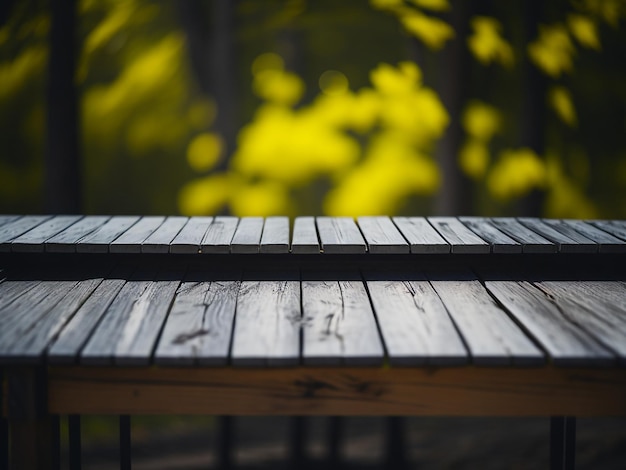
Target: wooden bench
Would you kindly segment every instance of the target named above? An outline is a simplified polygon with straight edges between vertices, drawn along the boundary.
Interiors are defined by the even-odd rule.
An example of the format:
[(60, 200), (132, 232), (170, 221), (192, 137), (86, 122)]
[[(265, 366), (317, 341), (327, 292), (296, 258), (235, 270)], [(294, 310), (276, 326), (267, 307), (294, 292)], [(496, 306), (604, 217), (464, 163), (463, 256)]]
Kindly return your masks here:
[[(342, 415), (553, 416), (554, 442), (553, 468), (573, 466), (573, 416), (626, 416), (626, 222), (526, 219), (365, 217), (359, 218), (299, 217), (291, 225), (288, 218), (180, 217), (0, 216), (0, 364), (4, 378), (2, 408), (11, 436), (11, 459), (16, 468), (46, 468), (52, 460), (55, 430), (50, 416), (91, 414)], [(8, 453), (6, 435), (0, 445)]]

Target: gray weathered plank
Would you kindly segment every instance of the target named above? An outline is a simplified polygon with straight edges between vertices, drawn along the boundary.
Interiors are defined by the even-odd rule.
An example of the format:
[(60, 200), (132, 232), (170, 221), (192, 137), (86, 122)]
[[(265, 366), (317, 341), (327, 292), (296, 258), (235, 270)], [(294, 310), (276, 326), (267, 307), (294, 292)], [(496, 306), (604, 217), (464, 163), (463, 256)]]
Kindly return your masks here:
[(556, 244), (560, 252), (567, 253), (592, 253), (597, 252), (598, 248), (597, 244), (587, 239), (580, 234), (577, 238), (582, 241), (575, 240), (568, 235), (564, 235), (558, 228), (552, 226), (539, 219), (529, 218), (518, 218), (521, 223), (530, 229)]
[(29, 231), (50, 218), (50, 216), (42, 216), (25, 216), (13, 221), (0, 226), (0, 252), (7, 252), (11, 250), (11, 242), (16, 238)]
[(209, 227), (201, 244), (201, 249), (202, 253), (230, 253), (230, 246), (239, 221), (238, 217), (224, 216), (217, 216)]
[(353, 218), (347, 217), (317, 217), (316, 222), (322, 248), (325, 253), (362, 253), (366, 252), (366, 243)]
[(376, 322), (367, 293), (358, 273), (352, 276), (339, 276), (339, 280), (315, 280), (315, 275), (307, 275), (314, 280), (302, 280), (303, 344), (303, 363), (308, 364), (332, 364), (381, 365), (385, 355)]
[(238, 297), (231, 357), (233, 365), (293, 365), (299, 363), (301, 314), (300, 307), (300, 282), (296, 280), (247, 280), (242, 282)]
[(163, 216), (147, 216), (142, 218), (115, 240), (111, 242), (109, 249), (111, 253), (141, 253), (142, 244), (151, 234), (155, 232), (165, 219)]
[(468, 348), (473, 361), (476, 365), (495, 365), (516, 364), (533, 365), (545, 363), (545, 356), (500, 307), (496, 304), (480, 282), (469, 275), (464, 279), (462, 274), (455, 275), (450, 278), (456, 280), (434, 280), (430, 282), (438, 294), (459, 330)]
[(0, 355), (14, 363), (27, 364), (40, 363), (49, 344), (95, 289), (102, 282), (102, 278), (89, 278), (80, 281), (70, 288), (66, 295), (57, 303), (23, 331), (19, 336), (19, 340), (9, 345), (4, 343), (0, 344)]
[(76, 245), (80, 239), (85, 237), (96, 230), (107, 222), (111, 218), (108, 216), (86, 216), (80, 220), (54, 236), (45, 241), (45, 251), (50, 252), (76, 252)]
[(169, 216), (151, 235), (144, 240), (141, 246), (141, 253), (169, 253), (171, 243), (188, 221), (188, 217), (174, 216)]
[(7, 224), (16, 220), (21, 216), (15, 215), (0, 215), (0, 226)]
[(75, 223), (82, 217), (75, 215), (61, 215), (49, 219), (27, 232), (13, 240), (11, 244), (11, 250), (15, 252), (44, 252), (44, 242)]
[(163, 280), (148, 280), (154, 276), (144, 272), (136, 274), (133, 280), (128, 281), (111, 304), (94, 333), (80, 355), (80, 362), (87, 364), (108, 364), (113, 363), (125, 365), (148, 365), (151, 359), (151, 355), (180, 281), (182, 273), (173, 273)]
[(115, 216), (110, 219), (104, 224), (94, 231), (78, 240), (76, 247), (76, 251), (80, 253), (108, 253), (110, 244), (139, 220), (139, 216)]
[(626, 241), (626, 221), (610, 220), (592, 220), (587, 221), (602, 230), (618, 238)]
[(315, 225), (315, 221), (314, 217), (306, 216), (304, 217), (296, 217), (294, 222), (293, 235), (291, 246), (291, 252), (295, 254), (320, 254), (320, 246)]
[(410, 245), (410, 249), (411, 253), (449, 253), (451, 248), (449, 244), (441, 236), (428, 222), (425, 217), (394, 217), (393, 221), (407, 240)]
[(580, 220), (566, 219), (561, 221), (562, 223), (598, 244), (599, 248), (598, 249), (599, 253), (626, 253), (626, 242), (590, 224)]
[(493, 225), (492, 225), (488, 219), (479, 217), (460, 217), (459, 220), (479, 236), (491, 245), (491, 251), (494, 253), (522, 253), (522, 245), (518, 242), (508, 236)]
[(558, 247), (553, 243), (521, 224), (515, 218), (492, 218), (491, 221), (496, 227), (509, 236), (522, 244), (522, 249), (523, 253), (555, 253)]
[(621, 363), (626, 365), (626, 286), (620, 282), (610, 281), (543, 281), (536, 283), (538, 288), (547, 294), (549, 298), (559, 309), (565, 318), (584, 329), (599, 342), (603, 344), (617, 354)]
[(240, 281), (234, 280), (187, 280), (179, 286), (174, 303), (168, 316), (154, 356), (155, 363), (162, 365), (224, 365), (228, 363), (235, 311)]
[(231, 244), (231, 253), (258, 253), (263, 230), (264, 221), (262, 217), (243, 217), (240, 220), (233, 237)]
[(5, 279), (0, 285), (0, 309), (2, 309), (37, 285), (41, 281), (35, 280), (17, 280)]
[(289, 217), (266, 217), (264, 225), (262, 235), (260, 242), (260, 253), (289, 253), (289, 241), (290, 237), (289, 228)]
[(428, 220), (433, 226), (451, 246), (452, 253), (490, 253), (490, 245), (470, 230), (457, 219), (452, 217), (429, 217)]
[(197, 254), (200, 250), (200, 245), (213, 219), (212, 217), (191, 217), (186, 224), (180, 231), (173, 240), (170, 245), (170, 253), (187, 254)]
[(369, 253), (409, 253), (410, 249), (408, 243), (393, 223), (389, 217), (381, 217), (370, 216), (366, 217), (360, 217), (356, 220), (367, 243)]
[(75, 362), (80, 352), (110, 305), (126, 282), (128, 272), (118, 271), (111, 274), (99, 284), (95, 290), (82, 305), (61, 331), (59, 335), (49, 349), (47, 360), (53, 364), (70, 364)]
[(460, 365), (469, 362), (469, 356), (457, 331), (441, 300), (432, 287), (422, 276), (412, 276), (402, 280), (389, 280), (378, 273), (366, 273), (367, 285), (382, 334), (389, 360), (392, 365)]
[(596, 341), (577, 325), (568, 320), (561, 310), (542, 292), (527, 281), (497, 281), (485, 281), (487, 288), (499, 301), (538, 342), (548, 352), (554, 365), (580, 366), (595, 365), (608, 365), (615, 361), (614, 355)]

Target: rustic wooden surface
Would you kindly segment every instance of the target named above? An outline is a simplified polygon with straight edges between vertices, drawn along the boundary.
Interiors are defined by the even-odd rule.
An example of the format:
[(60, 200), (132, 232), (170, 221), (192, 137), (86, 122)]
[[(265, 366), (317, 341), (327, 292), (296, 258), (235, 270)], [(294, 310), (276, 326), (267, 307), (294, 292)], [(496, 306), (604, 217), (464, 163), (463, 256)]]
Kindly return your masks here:
[(166, 220), (148, 237), (141, 243), (141, 252), (146, 253), (169, 253), (171, 243), (186, 224), (189, 218), (183, 217), (172, 216), (166, 218)]
[(316, 217), (317, 227), (323, 251), (326, 253), (364, 253), (367, 249), (366, 243), (358, 227), (352, 218), (344, 217)]
[(293, 236), (291, 245), (291, 249), (294, 254), (320, 254), (320, 246), (317, 234), (314, 217), (296, 217), (294, 221)]
[(494, 253), (522, 253), (522, 245), (518, 242), (514, 240), (498, 229), (486, 218), (472, 217), (460, 217), (459, 220), (479, 236), (483, 239), (491, 244), (491, 251)]
[(371, 253), (409, 253), (410, 248), (408, 243), (389, 218), (380, 216), (382, 217), (358, 217), (358, 224), (368, 245), (368, 251)]
[(410, 245), (410, 249), (411, 253), (450, 253), (450, 246), (428, 222), (424, 217), (394, 217), (393, 221), (399, 229)]
[(75, 252), (78, 241), (82, 239), (102, 226), (111, 218), (107, 216), (86, 216), (80, 220), (54, 236), (45, 241), (45, 251), (52, 252)]
[(146, 217), (143, 217), (135, 224), (110, 244), (110, 253), (140, 253), (144, 241), (153, 233), (157, 230), (164, 221), (166, 217), (158, 216), (150, 216)]
[(209, 227), (201, 243), (201, 251), (204, 253), (229, 253), (231, 242), (235, 233), (239, 220), (238, 218), (230, 216), (217, 216)]
[(170, 253), (189, 254), (197, 254), (200, 250), (200, 245), (213, 219), (212, 217), (191, 217), (170, 244)]
[(490, 253), (490, 245), (482, 239), (464, 225), (458, 219), (451, 217), (432, 217), (428, 219), (434, 227), (446, 240), (450, 244), (452, 253)]
[(553, 253), (557, 251), (557, 247), (555, 244), (521, 224), (516, 219), (510, 218), (495, 218), (491, 220), (494, 225), (510, 237), (516, 240), (522, 244), (522, 251), (525, 253)]
[(263, 231), (264, 221), (263, 217), (245, 217), (240, 219), (239, 223), (234, 234), (231, 244), (231, 253), (250, 253), (254, 254), (259, 252), (259, 247)]

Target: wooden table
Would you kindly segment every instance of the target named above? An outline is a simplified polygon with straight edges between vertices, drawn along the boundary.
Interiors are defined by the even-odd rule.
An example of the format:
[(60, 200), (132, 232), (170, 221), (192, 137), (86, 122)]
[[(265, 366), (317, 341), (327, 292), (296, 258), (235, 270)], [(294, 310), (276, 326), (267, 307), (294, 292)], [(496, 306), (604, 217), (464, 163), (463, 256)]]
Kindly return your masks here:
[[(289, 218), (42, 216), (0, 216), (0, 364), (4, 375), (3, 408), (12, 437), (11, 457), (16, 468), (46, 467), (51, 450), (51, 415), (120, 414), (314, 415), (626, 416), (626, 222), (526, 219), (365, 217), (357, 218), (299, 217), (290, 224)], [(558, 465), (573, 461), (565, 453)]]

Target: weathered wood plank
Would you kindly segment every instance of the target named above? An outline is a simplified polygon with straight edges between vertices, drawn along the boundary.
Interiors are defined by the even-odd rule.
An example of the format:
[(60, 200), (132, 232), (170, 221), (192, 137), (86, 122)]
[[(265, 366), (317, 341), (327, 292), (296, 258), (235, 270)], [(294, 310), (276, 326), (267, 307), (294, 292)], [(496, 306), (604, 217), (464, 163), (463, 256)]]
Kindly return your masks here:
[(303, 363), (308, 364), (332, 364), (381, 365), (384, 359), (384, 351), (370, 302), (359, 273), (347, 273), (335, 274), (336, 280), (316, 280), (315, 273), (304, 273), (305, 278), (302, 282), (303, 346)]
[(82, 216), (70, 215), (65, 216), (63, 215), (54, 217), (45, 221), (34, 228), (13, 240), (11, 244), (11, 251), (18, 252), (44, 252), (44, 242), (50, 238), (56, 235), (79, 220)]
[(76, 362), (80, 351), (89, 339), (93, 331), (129, 277), (128, 269), (117, 269), (108, 275), (82, 305), (61, 331), (58, 337), (48, 350), (47, 361), (54, 364), (70, 364)]
[(469, 360), (467, 351), (449, 315), (440, 299), (428, 281), (422, 275), (402, 276), (406, 279), (398, 279), (397, 275), (392, 277), (386, 276), (379, 272), (366, 272), (367, 286), (382, 334), (389, 360), (392, 365), (423, 365), (446, 366), (466, 364)]
[(581, 220), (566, 219), (561, 221), (561, 222), (599, 245), (598, 253), (626, 253), (626, 242), (592, 225)]
[(317, 217), (316, 222), (322, 248), (325, 253), (363, 253), (367, 251), (366, 243), (353, 218), (347, 217)]
[(587, 365), (607, 365), (615, 362), (615, 356), (590, 337), (587, 333), (571, 322), (567, 320), (562, 311), (541, 291), (526, 281), (498, 281), (485, 281), (487, 288), (499, 301), (541, 345), (548, 352), (554, 365), (580, 366)]
[(12, 280), (8, 279), (0, 283), (0, 309), (8, 305), (16, 299), (27, 292), (39, 283), (41, 281), (35, 280)]
[(429, 217), (428, 220), (433, 226), (446, 240), (450, 244), (452, 253), (490, 253), (490, 245), (462, 224), (458, 219), (451, 217)]
[(570, 236), (565, 235), (555, 227), (549, 225), (540, 219), (526, 218), (519, 218), (520, 223), (556, 244), (560, 252), (567, 253), (592, 253), (597, 252), (598, 248), (597, 244), (587, 239), (580, 234), (577, 238), (582, 241), (573, 240)]
[(626, 379), (623, 369), (585, 368), (559, 368), (549, 366), (537, 368), (505, 367), (501, 368), (479, 367), (424, 368), (382, 367), (308, 367), (257, 369), (221, 368), (185, 368), (53, 367), (49, 373), (49, 412), (56, 414), (130, 414), (285, 415), (476, 416), (626, 416)]
[(170, 245), (188, 221), (188, 217), (174, 216), (169, 216), (151, 235), (144, 240), (141, 246), (141, 253), (170, 253)]
[(459, 220), (479, 236), (491, 245), (491, 251), (494, 253), (522, 253), (522, 245), (518, 242), (508, 236), (493, 225), (492, 225), (488, 219), (479, 217), (460, 217)]
[[(244, 280), (242, 284), (238, 296), (231, 357), (233, 365), (292, 365), (299, 363), (300, 347), (300, 325), (301, 321), (300, 282), (296, 280)], [(285, 278), (297, 279), (293, 275)]]
[(231, 247), (231, 253), (258, 253), (263, 229), (264, 221), (262, 217), (243, 217), (240, 220), (232, 240)]
[(598, 341), (617, 354), (621, 363), (626, 365), (626, 287), (621, 282), (607, 281), (543, 281), (536, 284), (558, 308), (564, 317), (569, 321), (581, 327)]
[(107, 222), (111, 218), (108, 216), (86, 216), (80, 220), (54, 236), (45, 241), (45, 251), (50, 252), (76, 252), (76, 245), (80, 239), (85, 237), (96, 230)]
[(626, 224), (624, 221), (608, 220), (592, 220), (587, 221), (602, 230), (618, 238), (626, 241)]
[(225, 216), (219, 216), (214, 219), (207, 232), (201, 244), (201, 249), (202, 253), (229, 253), (231, 242), (235, 233), (239, 220), (237, 217)]
[(425, 217), (394, 217), (393, 221), (407, 240), (410, 245), (410, 249), (411, 253), (449, 253), (451, 248), (449, 244), (441, 236), (428, 222)]
[(367, 243), (369, 253), (409, 253), (410, 249), (409, 244), (398, 230), (389, 217), (360, 217), (356, 220)]
[(139, 216), (115, 216), (110, 219), (104, 224), (94, 231), (78, 240), (76, 247), (76, 252), (83, 253), (108, 253), (110, 244), (139, 220)]
[(7, 224), (16, 220), (21, 216), (15, 215), (0, 215), (0, 226)]
[(180, 231), (173, 240), (170, 245), (170, 253), (187, 254), (197, 254), (200, 250), (200, 245), (213, 219), (212, 217), (191, 217), (186, 224)]
[(537, 365), (545, 362), (545, 356), (511, 319), (494, 301), (480, 282), (468, 274), (455, 273), (448, 278), (454, 280), (432, 280), (431, 284), (437, 292), (460, 332), (463, 339), (469, 350), (473, 362), (478, 365), (499, 365), (512, 364)]
[(0, 356), (13, 363), (28, 364), (35, 364), (40, 363), (47, 348), (50, 343), (69, 320), (102, 281), (102, 278), (89, 278), (80, 281), (70, 288), (62, 299), (27, 327), (19, 336), (19, 340), (9, 345), (0, 342)]
[(521, 224), (515, 218), (492, 218), (491, 221), (495, 226), (510, 237), (516, 240), (522, 244), (522, 249), (523, 253), (553, 253), (557, 252), (557, 246), (553, 243)]
[(201, 280), (205, 276), (200, 276), (197, 281), (188, 279), (179, 286), (174, 303), (166, 321), (154, 358), (156, 364), (165, 365), (227, 365), (238, 293), (240, 285), (239, 280)]
[(141, 253), (142, 244), (151, 234), (155, 232), (165, 219), (163, 216), (147, 216), (141, 218), (141, 219), (115, 240), (111, 242), (109, 249), (111, 253)]
[(0, 226), (0, 252), (7, 252), (11, 250), (11, 242), (16, 238), (29, 231), (50, 218), (50, 216), (45, 216), (24, 216), (18, 219)]
[(291, 246), (292, 253), (297, 254), (320, 254), (320, 247), (314, 217), (296, 217), (294, 222), (293, 235)]
[(264, 225), (262, 235), (260, 242), (260, 253), (289, 253), (289, 241), (290, 237), (289, 228), (289, 217), (266, 217)]

